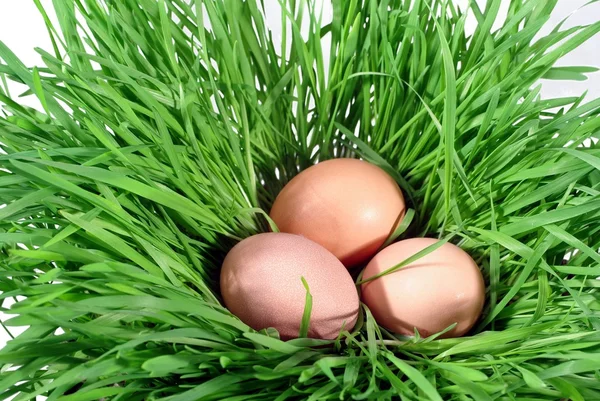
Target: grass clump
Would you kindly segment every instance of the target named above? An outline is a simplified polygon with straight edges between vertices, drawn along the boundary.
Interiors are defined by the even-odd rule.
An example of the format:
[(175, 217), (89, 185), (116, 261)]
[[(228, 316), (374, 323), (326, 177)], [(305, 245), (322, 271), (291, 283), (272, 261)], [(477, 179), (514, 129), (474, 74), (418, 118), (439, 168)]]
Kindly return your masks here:
[[(1, 84), (0, 187), (0, 287), (2, 299), (15, 298), (6, 326), (30, 326), (1, 351), (0, 395), (28, 401), (42, 394), (52, 400), (306, 400), (345, 399), (516, 400), (600, 400), (600, 254), (600, 150), (598, 142), (600, 99), (568, 98), (540, 99), (539, 79), (584, 79), (590, 68), (553, 66), (558, 59), (600, 32), (600, 22), (566, 29), (559, 26), (546, 36), (536, 38), (558, 0), (511, 0), (507, 19), (498, 30), (491, 31), (501, 0), (490, 0), (485, 10), (470, 2), (478, 24), (472, 36), (465, 33), (466, 13), (443, 0), (332, 0), (333, 20), (325, 23), (313, 1), (290, 0), (281, 6), (282, 41), (275, 40), (266, 26), (264, 3), (254, 0), (54, 0), (59, 26), (47, 25), (55, 47), (52, 54), (39, 49), (45, 65), (28, 69), (0, 42), (0, 77), (24, 83), (42, 105), (42, 112), (24, 106)], [(216, 278), (224, 254), (237, 240), (269, 228), (264, 214), (283, 185), (305, 167), (331, 157), (361, 157), (383, 167), (400, 182), (415, 216), (405, 235), (447, 237), (468, 251), (481, 266), (488, 284), (485, 312), (471, 336), (457, 339), (397, 338), (380, 328), (366, 309), (357, 328), (333, 342), (304, 339), (281, 342), (271, 330), (255, 333), (220, 305)]]

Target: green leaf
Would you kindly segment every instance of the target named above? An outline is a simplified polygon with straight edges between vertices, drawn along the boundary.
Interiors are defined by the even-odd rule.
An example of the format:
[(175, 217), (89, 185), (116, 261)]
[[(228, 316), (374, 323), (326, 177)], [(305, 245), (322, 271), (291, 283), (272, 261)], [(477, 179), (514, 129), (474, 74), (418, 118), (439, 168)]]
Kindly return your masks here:
[(309, 286), (304, 277), (301, 278), (302, 283), (306, 291), (306, 296), (304, 310), (299, 332), (299, 338), (303, 338), (307, 337), (310, 325), (310, 320), (312, 308), (312, 296), (310, 292)]
[(430, 245), (411, 256), (400, 262), (396, 265), (387, 269), (382, 272), (372, 276), (363, 279), (358, 282), (357, 281), (357, 285), (363, 284), (381, 277), (392, 273), (413, 262), (418, 260), (424, 256), (428, 254), (433, 252), (438, 249), (443, 245), (448, 242), (448, 238), (443, 240), (440, 240), (431, 245)]
[(584, 81), (588, 79), (587, 73), (593, 73), (598, 71), (599, 69), (595, 67), (553, 67), (548, 70), (543, 76), (542, 78), (552, 80), (563, 80)]
[(173, 355), (163, 355), (150, 359), (146, 361), (142, 364), (142, 369), (150, 372), (154, 376), (166, 376), (182, 368), (189, 366), (190, 362), (188, 356), (175, 354)]
[(442, 399), (438, 392), (433, 386), (422, 374), (422, 373), (394, 355), (389, 353), (385, 353), (385, 357), (389, 360), (403, 373), (411, 380), (416, 384), (423, 393), (427, 395), (428, 399), (435, 401), (441, 401)]
[(534, 373), (521, 366), (515, 365), (515, 367), (521, 374), (526, 384), (531, 388), (536, 390), (543, 389), (547, 387), (543, 380), (542, 380)]

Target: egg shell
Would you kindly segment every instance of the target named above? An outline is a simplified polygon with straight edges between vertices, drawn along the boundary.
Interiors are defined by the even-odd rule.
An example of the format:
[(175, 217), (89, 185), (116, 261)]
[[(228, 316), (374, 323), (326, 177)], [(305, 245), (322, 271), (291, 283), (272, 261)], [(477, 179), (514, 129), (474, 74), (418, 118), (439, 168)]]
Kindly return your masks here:
[(224, 260), (220, 278), (221, 291), (225, 304), (230, 311), (255, 330), (273, 327), (278, 330), (282, 339), (288, 339), (298, 337), (305, 306), (306, 291), (301, 280), (303, 276), (308, 284), (312, 298), (312, 308), (308, 336), (312, 338), (335, 339), (342, 329), (351, 330), (357, 321), (359, 306), (359, 300), (356, 287), (347, 270), (338, 259), (323, 247), (301, 236), (283, 233), (263, 233), (245, 239), (232, 248)]
[[(362, 284), (361, 289), (362, 300), (369, 308), (379, 324), (394, 332), (405, 335), (414, 335), (414, 327), (424, 337), (432, 335), (445, 329), (454, 323), (458, 324), (442, 337), (457, 337), (466, 334), (476, 322), (482, 311), (485, 298), (485, 284), (477, 264), (465, 251), (450, 243), (446, 243), (439, 248), (419, 259), (392, 273)], [(437, 242), (434, 238), (414, 238), (401, 241), (386, 247), (373, 258), (363, 272), (363, 280), (376, 275), (396, 265), (414, 254)]]
[(301, 235), (318, 243), (330, 251), (349, 268), (363, 263), (373, 256), (399, 224), (405, 214), (405, 202), (402, 192), (394, 179), (379, 167), (362, 160), (346, 158), (341, 158), (321, 162), (303, 171), (291, 180), (278, 195), (269, 214), (277, 225), (280, 231)]

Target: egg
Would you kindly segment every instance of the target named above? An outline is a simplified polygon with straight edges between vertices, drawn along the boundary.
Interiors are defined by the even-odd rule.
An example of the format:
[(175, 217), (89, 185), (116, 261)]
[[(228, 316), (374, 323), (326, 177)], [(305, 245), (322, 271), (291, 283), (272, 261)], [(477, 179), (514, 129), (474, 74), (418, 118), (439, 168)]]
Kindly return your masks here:
[(335, 339), (342, 329), (351, 330), (357, 321), (359, 306), (359, 300), (356, 287), (348, 271), (337, 258), (323, 247), (301, 236), (284, 233), (262, 233), (243, 240), (233, 247), (227, 255), (223, 263), (220, 278), (220, 285), (223, 299), (227, 308), (245, 323), (256, 330), (272, 327), (278, 330), (282, 339), (289, 339), (298, 337), (305, 306), (306, 290), (302, 282), (302, 276), (307, 281), (312, 298), (312, 308), (308, 333), (308, 337), (323, 339)]
[[(368, 307), (379, 324), (393, 332), (405, 335), (414, 335), (415, 327), (423, 337), (429, 336), (441, 331), (453, 324), (458, 323), (453, 329), (443, 335), (443, 337), (455, 337), (462, 336), (468, 332), (478, 319), (484, 306), (485, 288), (483, 277), (476, 263), (465, 251), (450, 243), (445, 243), (441, 247), (394, 272), (361, 284), (361, 299)], [(365, 280), (393, 267), (414, 254), (437, 242), (434, 238), (414, 238), (401, 241), (386, 247), (373, 258), (364, 270), (362, 279)]]
[(303, 171), (291, 180), (278, 195), (271, 209), (270, 216), (282, 232), (298, 234), (318, 243), (335, 255), (348, 268), (364, 263), (375, 254), (393, 232), (405, 215), (405, 202), (402, 192), (393, 178), (380, 168), (365, 161), (347, 158), (341, 158), (321, 162)]

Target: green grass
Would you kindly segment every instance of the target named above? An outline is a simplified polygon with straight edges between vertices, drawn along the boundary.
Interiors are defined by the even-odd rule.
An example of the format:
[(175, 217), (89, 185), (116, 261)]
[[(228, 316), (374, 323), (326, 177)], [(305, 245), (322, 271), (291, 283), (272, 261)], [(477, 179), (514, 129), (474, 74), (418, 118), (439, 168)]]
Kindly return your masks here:
[[(501, 0), (489, 1), (486, 10), (470, 5), (479, 25), (471, 37), (465, 34), (466, 15), (447, 0), (420, 0), (333, 0), (333, 21), (326, 24), (312, 1), (288, 0), (282, 9), (283, 41), (275, 41), (266, 27), (261, 3), (255, 0), (53, 0), (59, 26), (48, 25), (54, 53), (40, 51), (45, 65), (29, 69), (0, 41), (0, 77), (27, 85), (27, 94), (39, 98), (43, 112), (26, 107), (0, 83), (0, 143), (0, 204), (0, 286), (2, 300), (17, 299), (4, 326), (30, 326), (0, 352), (0, 399), (30, 400), (45, 394), (51, 401), (118, 400), (392, 400), (600, 400), (600, 193), (600, 145), (589, 142), (600, 130), (600, 100), (577, 98), (540, 99), (539, 79), (583, 80), (594, 67), (553, 67), (558, 59), (600, 32), (600, 22), (567, 29), (560, 27), (534, 41), (558, 0), (511, 0), (507, 21), (491, 33)], [(330, 157), (362, 157), (384, 168), (399, 182), (408, 198), (412, 221), (398, 230), (401, 237), (426, 235), (449, 239), (468, 251), (480, 264), (488, 285), (484, 315), (470, 336), (456, 339), (398, 338), (379, 327), (365, 308), (355, 329), (332, 342), (304, 338), (282, 343), (273, 329), (255, 333), (220, 305), (217, 281), (221, 260), (235, 241), (269, 228), (265, 213), (282, 186), (302, 169)]]

